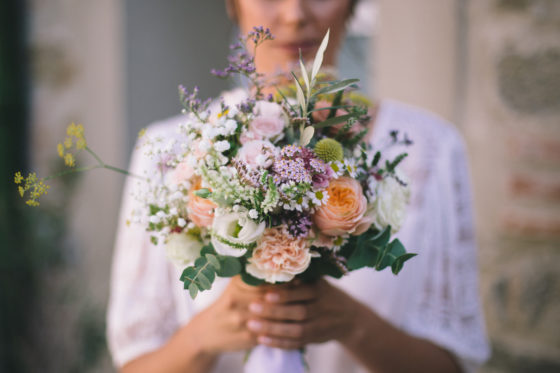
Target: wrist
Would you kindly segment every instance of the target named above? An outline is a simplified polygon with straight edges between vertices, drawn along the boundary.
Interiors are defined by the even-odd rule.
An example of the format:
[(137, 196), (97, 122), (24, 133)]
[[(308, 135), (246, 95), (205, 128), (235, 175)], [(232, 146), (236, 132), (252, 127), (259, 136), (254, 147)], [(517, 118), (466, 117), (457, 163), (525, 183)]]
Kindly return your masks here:
[(194, 325), (195, 319), (193, 319), (190, 323), (184, 326), (180, 330), (180, 338), (182, 341), (182, 348), (190, 357), (192, 359), (199, 361), (206, 361), (206, 362), (214, 360), (219, 354), (214, 347), (207, 343), (206, 338), (200, 337), (204, 335), (204, 334), (197, 330), (196, 325)]
[(357, 301), (354, 301), (351, 308), (349, 315), (348, 332), (343, 335), (339, 340), (342, 345), (349, 350), (353, 350), (355, 347), (367, 342), (367, 336), (373, 334), (372, 327), (376, 325), (379, 319), (379, 317), (371, 310), (368, 307)]

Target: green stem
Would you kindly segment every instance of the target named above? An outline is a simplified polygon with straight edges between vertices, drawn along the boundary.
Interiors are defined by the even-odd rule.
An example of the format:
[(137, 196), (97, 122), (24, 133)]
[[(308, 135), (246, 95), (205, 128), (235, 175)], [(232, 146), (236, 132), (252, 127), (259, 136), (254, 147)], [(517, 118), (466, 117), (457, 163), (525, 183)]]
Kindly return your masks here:
[(66, 175), (79, 172), (85, 172), (94, 169), (103, 167), (99, 165), (92, 165), (94, 166), (89, 166), (71, 169), (69, 170), (62, 171), (53, 175), (48, 176), (44, 178), (45, 181), (49, 180)]
[(103, 161), (101, 160), (99, 156), (88, 147), (86, 146), (85, 150), (93, 156), (98, 162), (100, 166), (104, 166), (105, 165)]

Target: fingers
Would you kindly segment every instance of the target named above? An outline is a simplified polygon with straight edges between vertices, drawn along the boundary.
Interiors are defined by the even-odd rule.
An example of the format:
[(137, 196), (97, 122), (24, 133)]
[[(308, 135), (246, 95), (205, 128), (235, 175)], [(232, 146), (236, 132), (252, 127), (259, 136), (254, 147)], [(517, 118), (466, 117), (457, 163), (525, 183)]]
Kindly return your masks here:
[(303, 284), (292, 287), (287, 286), (283, 287), (270, 288), (266, 290), (265, 297), (265, 301), (273, 303), (282, 303), (305, 302), (309, 302), (315, 300), (317, 297), (317, 290), (315, 285), (309, 284)]
[(248, 329), (261, 336), (286, 338), (295, 339), (302, 341), (304, 340), (306, 328), (306, 323), (300, 323), (274, 322), (260, 319), (250, 319), (247, 323)]
[(300, 349), (306, 346), (301, 341), (290, 339), (277, 338), (273, 337), (264, 336), (260, 336), (257, 340), (258, 343), (264, 345), (271, 347), (291, 350), (296, 349)]
[(275, 320), (304, 321), (311, 317), (312, 317), (312, 305), (304, 303), (288, 304), (276, 304), (265, 302), (253, 302), (249, 304), (249, 310), (251, 314), (260, 318)]

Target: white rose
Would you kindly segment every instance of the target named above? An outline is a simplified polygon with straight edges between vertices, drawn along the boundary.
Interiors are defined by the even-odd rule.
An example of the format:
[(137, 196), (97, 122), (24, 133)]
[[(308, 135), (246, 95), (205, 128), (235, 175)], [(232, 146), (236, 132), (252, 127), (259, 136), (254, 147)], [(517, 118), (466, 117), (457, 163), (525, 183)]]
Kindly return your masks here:
[(257, 241), (263, 234), (265, 227), (264, 221), (259, 224), (248, 218), (245, 213), (234, 212), (215, 217), (212, 226), (212, 237), (211, 241), (217, 253), (221, 255), (239, 257), (245, 254), (248, 248), (255, 246)]
[[(377, 184), (376, 193), (376, 198), (373, 205), (376, 215), (376, 219), (375, 224), (378, 229), (383, 229), (390, 224), (392, 229), (392, 233), (396, 233), (401, 227), (404, 221), (406, 215), (406, 211), (410, 198), (410, 188), (408, 185), (404, 186), (397, 181), (394, 177), (386, 177)], [(406, 181), (404, 176), (399, 174), (399, 179)]]
[(182, 268), (193, 264), (196, 259), (200, 256), (200, 252), (203, 246), (203, 244), (195, 238), (185, 233), (173, 233), (168, 236), (165, 246), (166, 255), (169, 260), (177, 266)]

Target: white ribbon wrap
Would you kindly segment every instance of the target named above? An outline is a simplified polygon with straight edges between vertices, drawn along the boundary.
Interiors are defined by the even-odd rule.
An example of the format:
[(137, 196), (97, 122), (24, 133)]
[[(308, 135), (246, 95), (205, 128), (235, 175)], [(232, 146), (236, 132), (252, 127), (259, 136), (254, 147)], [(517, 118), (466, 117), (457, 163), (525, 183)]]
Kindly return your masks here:
[(288, 373), (305, 373), (305, 369), (301, 350), (285, 350), (261, 345), (257, 345), (250, 353), (249, 357), (245, 365), (245, 373)]

